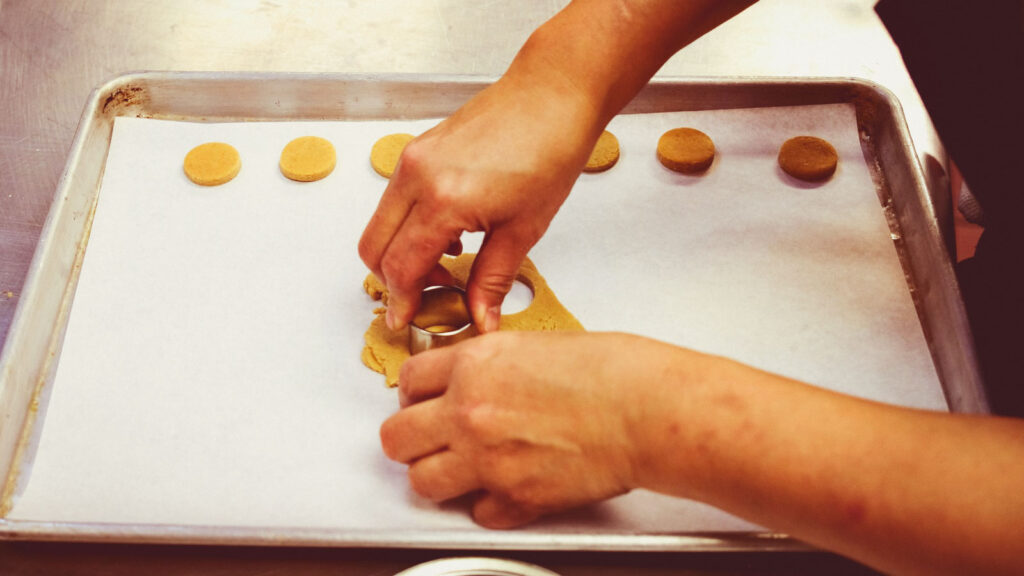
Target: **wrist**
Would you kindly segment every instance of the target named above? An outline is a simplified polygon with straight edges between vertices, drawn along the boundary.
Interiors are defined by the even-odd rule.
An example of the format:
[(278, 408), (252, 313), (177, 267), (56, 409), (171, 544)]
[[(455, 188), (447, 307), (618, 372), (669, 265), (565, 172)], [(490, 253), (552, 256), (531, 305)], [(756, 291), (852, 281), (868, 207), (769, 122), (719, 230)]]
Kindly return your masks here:
[(630, 412), (628, 427), (633, 448), (633, 476), (637, 487), (679, 497), (706, 500), (721, 477), (723, 459), (749, 405), (735, 385), (745, 379), (741, 372), (745, 367), (729, 360), (662, 343), (656, 341), (647, 362), (649, 382), (639, 387), (642, 398)]
[(523, 89), (545, 89), (549, 98), (570, 103), (578, 110), (587, 114), (589, 122), (596, 128), (595, 138), (600, 131), (625, 103), (611, 104), (609, 96), (619, 75), (628, 63), (615, 60), (607, 51), (607, 44), (595, 28), (593, 20), (600, 17), (592, 13), (581, 11), (572, 5), (534, 31), (524, 44), (503, 77)]

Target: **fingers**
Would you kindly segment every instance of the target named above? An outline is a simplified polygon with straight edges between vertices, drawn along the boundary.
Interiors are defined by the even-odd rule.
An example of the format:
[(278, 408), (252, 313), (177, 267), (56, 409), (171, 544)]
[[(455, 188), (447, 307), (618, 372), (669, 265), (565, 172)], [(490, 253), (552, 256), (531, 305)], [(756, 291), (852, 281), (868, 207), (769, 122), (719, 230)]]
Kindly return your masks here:
[(446, 450), (418, 460), (411, 465), (408, 471), (409, 480), (413, 490), (422, 496), (435, 501), (441, 501), (451, 499), (473, 491), (480, 488), (479, 480), (474, 470), (459, 453)]
[(381, 442), (386, 455), (396, 461), (407, 463), (442, 450), (447, 447), (451, 432), (451, 419), (443, 413), (443, 404), (437, 397), (442, 395), (447, 388), (452, 369), (451, 348), (440, 348), (426, 351), (410, 358), (403, 364), (399, 378), (399, 395), (402, 409), (383, 423), (380, 430)]
[(359, 255), (374, 274), (384, 282), (389, 292), (389, 306), (386, 318), (389, 328), (397, 331), (405, 326), (418, 308), (421, 293), (442, 254), (459, 254), (463, 250), (460, 239), (461, 229), (455, 229), (450, 218), (443, 217), (435, 203), (426, 200), (416, 193), (415, 171), (398, 170), (389, 182), (374, 214), (367, 225), (359, 241)]
[(380, 267), (389, 292), (389, 300), (387, 316), (388, 326), (393, 330), (401, 329), (411, 320), (420, 303), (421, 293), (427, 282), (427, 277), (436, 267), (439, 260), (452, 243), (458, 239), (461, 229), (453, 226), (451, 219), (440, 217), (421, 201), (413, 207), (392, 240), (381, 260)]
[(404, 408), (386, 420), (380, 428), (381, 445), (387, 457), (398, 462), (408, 463), (443, 450), (448, 444), (451, 429), (447, 426), (448, 419), (441, 417), (439, 413), (440, 399), (434, 399)]
[(428, 350), (409, 358), (403, 365), (399, 377), (399, 399), (401, 407), (406, 407), (443, 394), (447, 388), (454, 362), (452, 358), (453, 350), (450, 346)]
[(473, 519), (479, 524), (487, 528), (498, 529), (507, 529), (517, 527), (531, 522), (540, 517), (541, 513), (528, 510), (514, 503), (509, 499), (490, 493), (481, 496), (475, 503), (473, 509)]
[(395, 234), (406, 218), (413, 205), (411, 200), (399, 193), (400, 188), (395, 183), (399, 180), (395, 178), (390, 181), (360, 239), (358, 247), (359, 254), (365, 265), (375, 274), (382, 279), (381, 268), (381, 261)]
[(513, 234), (503, 229), (499, 229), (488, 235), (475, 259), (467, 287), (467, 294), (470, 310), (476, 325), (484, 332), (492, 332), (499, 328), (502, 301), (513, 285), (520, 266), (531, 246), (529, 242), (524, 242)]

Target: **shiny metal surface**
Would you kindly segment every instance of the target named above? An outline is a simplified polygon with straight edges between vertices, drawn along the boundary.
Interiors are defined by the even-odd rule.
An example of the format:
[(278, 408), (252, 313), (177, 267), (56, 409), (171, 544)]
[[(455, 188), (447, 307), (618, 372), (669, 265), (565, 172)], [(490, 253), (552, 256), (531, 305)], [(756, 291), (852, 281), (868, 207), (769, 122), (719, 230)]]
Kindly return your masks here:
[(455, 286), (430, 286), (423, 290), (420, 309), (409, 325), (409, 353), (414, 354), (435, 348), (452, 345), (477, 335), (477, 330), (471, 319), (466, 301), (465, 290)]
[[(530, 32), (566, 2), (553, 0), (465, 2), (404, 0), (307, 2), (280, 0), (0, 0), (0, 346), (4, 345), (38, 239), (71, 146), (80, 113), (90, 91), (112, 77), (132, 70), (269, 71), (357, 73), (500, 74)], [(671, 59), (658, 75), (856, 76), (871, 79), (893, 90), (902, 102), (919, 157), (924, 163), (940, 221), (948, 216), (948, 206), (943, 204), (945, 156), (891, 41), (871, 9), (874, 0), (762, 0), (759, 4)], [(162, 574), (153, 562), (177, 566), (178, 572), (201, 565), (206, 573), (284, 573), (293, 565), (287, 553), (276, 554), (264, 570), (259, 552), (208, 551), (177, 554), (161, 548), (141, 549), (4, 545), (0, 550), (0, 573), (34, 574), (57, 570), (67, 574), (116, 573), (110, 555), (131, 554), (135, 568)], [(315, 566), (304, 563), (301, 574), (341, 573), (339, 567), (349, 566), (349, 573), (375, 573), (384, 560), (371, 553), (350, 566), (343, 554)], [(603, 567), (599, 573), (635, 573), (628, 568)], [(757, 573), (784, 573), (763, 568), (749, 567)], [(732, 574), (743, 564), (729, 561)], [(798, 560), (795, 569), (808, 570)]]
[[(3, 518), (10, 495), (17, 493), (29, 438), (37, 437), (36, 400), (52, 384), (54, 367), (89, 233), (114, 119), (119, 116), (198, 120), (347, 119), (351, 118), (432, 117), (447, 115), (492, 81), (473, 77), (319, 75), (282, 73), (158, 73), (129, 74), (108, 82), (91, 95), (33, 263), (6, 347), (0, 354), (0, 416), (0, 478), (6, 478), (0, 501), (0, 539), (27, 540), (237, 545), (310, 546), (489, 550), (667, 552), (751, 552), (807, 550), (801, 542), (776, 533), (664, 533), (650, 534), (574, 533), (389, 531), (385, 533), (360, 530), (69, 522), (63, 523)], [(843, 103), (854, 105), (864, 155), (871, 170), (879, 200), (889, 213), (891, 232), (904, 265), (952, 410), (964, 412), (983, 411), (983, 402), (961, 303), (932, 213), (929, 196), (897, 104), (888, 92), (869, 82), (844, 79), (721, 79), (655, 80), (628, 105), (627, 112), (654, 112)], [(423, 316), (420, 320), (425, 327), (451, 321)], [(469, 318), (462, 304), (460, 321)]]

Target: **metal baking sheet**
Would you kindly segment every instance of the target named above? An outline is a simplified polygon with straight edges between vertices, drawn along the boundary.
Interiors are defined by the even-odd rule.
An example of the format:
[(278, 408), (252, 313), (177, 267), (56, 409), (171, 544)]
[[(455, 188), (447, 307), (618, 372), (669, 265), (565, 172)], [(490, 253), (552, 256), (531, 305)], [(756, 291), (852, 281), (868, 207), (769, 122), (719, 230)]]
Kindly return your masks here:
[[(90, 231), (114, 121), (119, 116), (212, 122), (294, 120), (388, 120), (444, 117), (489, 83), (479, 78), (383, 78), (286, 75), (140, 74), (120, 78), (99, 89), (89, 101), (38, 250), (0, 365), (0, 392), (4, 417), (0, 431), (0, 474), (5, 478), (3, 503), (17, 491), (29, 449), (42, 427), (36, 412), (52, 384), (71, 302)], [(697, 110), (719, 110), (846, 103), (855, 107), (863, 154), (872, 170), (881, 211), (886, 214), (949, 407), (958, 412), (982, 412), (986, 410), (962, 305), (920, 172), (897, 103), (884, 89), (858, 80), (696, 79), (654, 82), (626, 109), (625, 114)], [(563, 533), (559, 534), (403, 531), (372, 533), (351, 530), (144, 524), (56, 523), (9, 519), (4, 507), (0, 536), (15, 539), (119, 540), (161, 542), (550, 549), (693, 550), (761, 550), (801, 548), (800, 544), (782, 535), (759, 532), (652, 534)]]

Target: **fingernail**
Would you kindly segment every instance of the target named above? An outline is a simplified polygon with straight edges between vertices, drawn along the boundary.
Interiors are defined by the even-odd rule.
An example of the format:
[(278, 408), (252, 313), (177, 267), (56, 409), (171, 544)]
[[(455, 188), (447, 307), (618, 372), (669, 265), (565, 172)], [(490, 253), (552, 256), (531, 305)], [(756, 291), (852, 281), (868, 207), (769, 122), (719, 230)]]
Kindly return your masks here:
[(385, 318), (386, 326), (391, 330), (395, 330), (395, 321), (393, 308), (389, 307), (386, 312)]
[(500, 324), (500, 316), (501, 310), (500, 306), (495, 306), (487, 309), (484, 325), (484, 332), (498, 331)]

